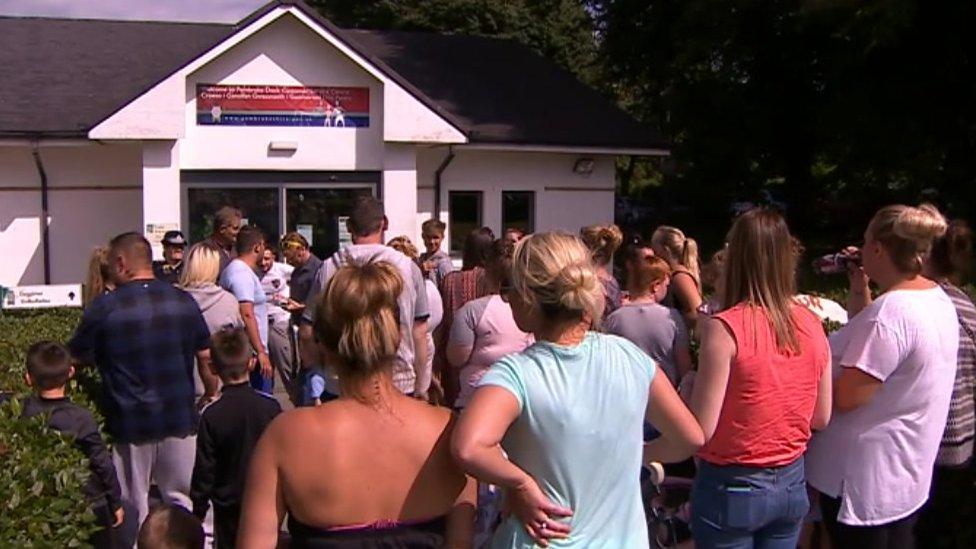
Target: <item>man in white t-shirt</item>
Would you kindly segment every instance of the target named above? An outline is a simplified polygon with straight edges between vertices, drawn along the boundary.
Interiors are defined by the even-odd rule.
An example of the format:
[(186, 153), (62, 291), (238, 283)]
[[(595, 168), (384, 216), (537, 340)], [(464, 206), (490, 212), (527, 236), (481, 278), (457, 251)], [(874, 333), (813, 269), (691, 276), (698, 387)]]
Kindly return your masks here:
[(268, 303), (268, 319), (269, 323), (268, 340), (268, 349), (272, 364), (278, 374), (290, 401), (295, 405), (299, 401), (300, 389), (297, 385), (299, 375), (296, 369), (296, 361), (294, 339), (292, 332), (291, 314), (288, 309), (292, 309), (297, 305), (290, 297), (290, 279), (295, 267), (275, 260), (274, 250), (266, 246), (260, 262), (261, 284)]

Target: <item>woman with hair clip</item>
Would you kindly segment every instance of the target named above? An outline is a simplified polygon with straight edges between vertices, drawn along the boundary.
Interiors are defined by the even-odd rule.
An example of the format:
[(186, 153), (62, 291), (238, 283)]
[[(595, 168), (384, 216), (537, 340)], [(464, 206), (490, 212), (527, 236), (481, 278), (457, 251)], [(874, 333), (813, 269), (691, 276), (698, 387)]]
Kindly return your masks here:
[[(807, 456), (808, 481), (819, 493), (823, 517), (834, 546), (864, 549), (914, 547), (913, 528), (918, 511), (928, 498), (933, 467), (946, 423), (955, 378), (959, 330), (954, 304), (938, 284), (922, 274), (934, 240), (946, 232), (945, 218), (931, 205), (914, 206), (885, 206), (874, 215), (865, 233), (860, 255), (863, 266), (848, 265), (851, 292), (848, 305), (851, 321), (831, 337), (834, 371), (833, 420), (812, 442)], [(868, 280), (875, 282), (881, 294), (873, 301)]]
[(590, 252), (576, 236), (559, 233), (543, 233), (526, 237), (516, 246), (509, 299), (517, 326), (535, 337), (535, 343), (522, 352), (506, 356), (492, 366), (462, 414), (453, 439), (453, 451), (465, 470), (484, 482), (503, 487), (511, 513), (494, 534), (493, 548), (543, 546), (558, 538), (558, 547), (648, 547), (649, 541), (640, 492), (639, 473), (642, 460), (642, 427), (646, 416), (664, 436), (644, 446), (644, 461), (676, 462), (688, 458), (702, 442), (701, 428), (676, 394), (666, 376), (657, 374), (656, 364), (635, 345), (621, 338), (589, 331), (594, 319), (601, 318), (604, 304), (603, 287), (593, 265)]
[(328, 283), (315, 314), (314, 331), (323, 352), (336, 367), (342, 394), (338, 399), (314, 408), (301, 408), (278, 417), (263, 434), (252, 456), (244, 501), (238, 544), (246, 548), (275, 548), (280, 524), (287, 513), (294, 547), (361, 548), (401, 547), (424, 548), (466, 548), (471, 546), (476, 483), (464, 475), (450, 455), (450, 437), (455, 424), (450, 412), (405, 395), (394, 386), (392, 376), (400, 335), (396, 307), (403, 283), (395, 267), (384, 262), (342, 266)]
[(655, 254), (667, 261), (672, 271), (672, 281), (663, 304), (680, 310), (689, 330), (695, 327), (699, 307), (702, 303), (701, 281), (698, 246), (695, 240), (686, 236), (680, 229), (669, 226), (659, 226), (652, 235), (651, 246)]
[(779, 212), (757, 208), (738, 217), (727, 236), (720, 311), (700, 325), (702, 340), (698, 372), (692, 394), (692, 408), (702, 427), (707, 441), (698, 453), (699, 467), (692, 493), (692, 529), (697, 547), (758, 547), (795, 549), (803, 519), (809, 510), (804, 473), (804, 455), (812, 430), (826, 427), (831, 413), (831, 384), (828, 343), (819, 318), (794, 300), (796, 257), (788, 227)]
[(604, 287), (604, 294), (605, 304), (603, 314), (605, 318), (621, 306), (622, 300), (620, 285), (613, 275), (612, 270), (613, 256), (623, 241), (623, 235), (620, 229), (614, 224), (607, 225), (593, 225), (582, 228), (580, 232), (581, 239), (591, 252), (597, 275)]

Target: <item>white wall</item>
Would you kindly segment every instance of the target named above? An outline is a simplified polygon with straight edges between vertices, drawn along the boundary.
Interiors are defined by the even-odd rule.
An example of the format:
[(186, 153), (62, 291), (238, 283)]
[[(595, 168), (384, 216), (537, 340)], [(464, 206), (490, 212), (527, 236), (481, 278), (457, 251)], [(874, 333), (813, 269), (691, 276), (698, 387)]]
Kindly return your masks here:
[[(91, 248), (119, 233), (142, 228), (141, 149), (139, 145), (107, 145), (80, 142), (71, 146), (41, 146), (40, 153), (49, 181), (51, 283), (75, 283), (83, 281)], [(28, 146), (0, 146), (0, 251), (5, 259), (0, 264), (0, 284), (7, 286), (43, 283), (43, 255), (41, 243), (41, 204), (40, 179)]]
[[(185, 88), (185, 111), (186, 133), (180, 144), (180, 164), (183, 169), (323, 170), (381, 170), (383, 166), (383, 84), (294, 17), (285, 15), (188, 76)], [(196, 87), (197, 83), (233, 85), (285, 85), (369, 87), (370, 123), (368, 128), (278, 127), (198, 126), (196, 122)], [(272, 153), (268, 149), (270, 141), (293, 141), (299, 146), (293, 154)]]
[[(613, 156), (601, 156), (554, 153), (485, 151), (455, 148), (455, 158), (442, 174), (441, 219), (448, 224), (448, 192), (455, 190), (478, 190), (483, 192), (482, 222), (498, 234), (502, 232), (501, 191), (535, 191), (535, 227), (537, 231), (565, 230), (575, 232), (585, 225), (613, 222), (615, 177)], [(421, 148), (418, 153), (417, 169), (418, 179), (417, 213), (418, 224), (431, 217), (434, 205), (434, 173), (447, 154), (447, 147)], [(574, 164), (581, 157), (594, 159), (594, 171), (588, 175), (575, 174), (573, 170)]]

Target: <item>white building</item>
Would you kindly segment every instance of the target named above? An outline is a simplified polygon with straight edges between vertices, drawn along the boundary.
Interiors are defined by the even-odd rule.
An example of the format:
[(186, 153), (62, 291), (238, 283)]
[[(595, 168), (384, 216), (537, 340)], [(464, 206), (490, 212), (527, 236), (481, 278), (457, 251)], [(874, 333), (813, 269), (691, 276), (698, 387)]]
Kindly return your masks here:
[(80, 282), (92, 247), (123, 231), (141, 230), (153, 241), (169, 228), (182, 228), (193, 242), (209, 232), (210, 213), (223, 204), (235, 205), (273, 237), (293, 229), (312, 234), (314, 251), (325, 256), (340, 243), (340, 218), (356, 193), (374, 193), (383, 199), (391, 225), (388, 237), (405, 234), (419, 242), (419, 224), (436, 214), (448, 224), (448, 243), (455, 251), (469, 229), (485, 224), (497, 232), (514, 225), (532, 231), (577, 228), (613, 219), (616, 155), (666, 155), (664, 141), (565, 72), (525, 48), (502, 40), (430, 34), (341, 30), (301, 3), (272, 2), (236, 25), (0, 17), (0, 253), (0, 285)]

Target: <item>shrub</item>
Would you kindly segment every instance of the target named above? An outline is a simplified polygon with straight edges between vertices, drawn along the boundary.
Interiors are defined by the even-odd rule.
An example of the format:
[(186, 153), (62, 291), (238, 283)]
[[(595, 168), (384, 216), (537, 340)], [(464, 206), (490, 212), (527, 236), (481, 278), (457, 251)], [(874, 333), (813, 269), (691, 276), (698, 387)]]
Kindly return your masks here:
[(88, 461), (70, 439), (48, 428), (43, 417), (20, 419), (21, 408), (18, 400), (12, 399), (0, 406), (0, 539), (5, 547), (76, 547), (87, 546), (90, 535), (95, 531), (94, 516), (86, 503), (82, 488), (89, 476)]

